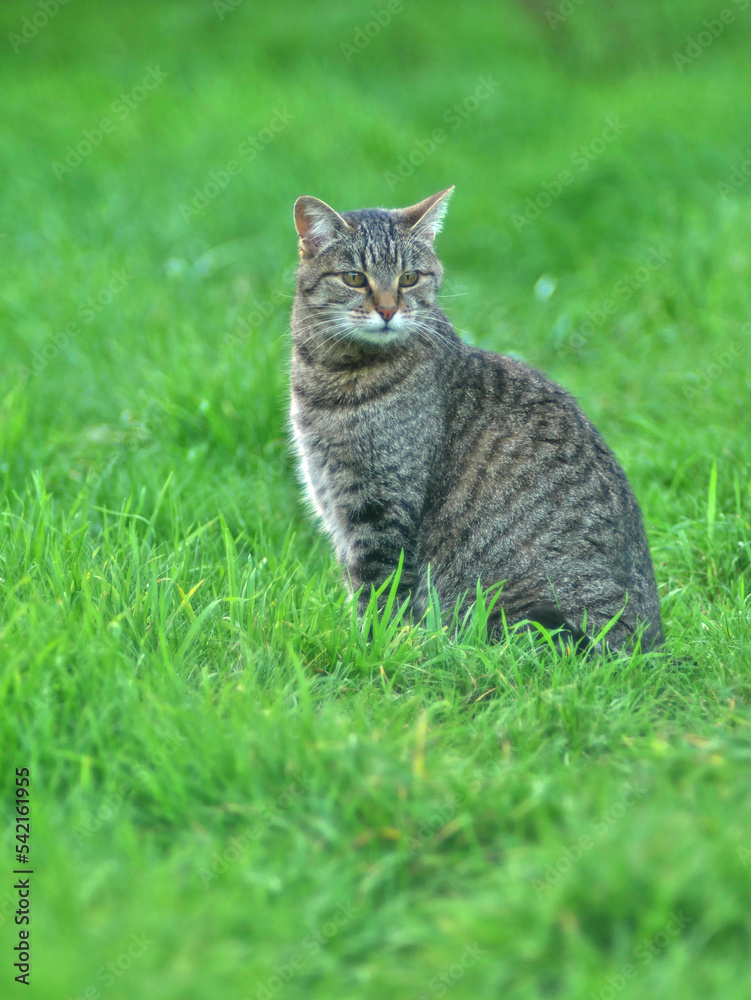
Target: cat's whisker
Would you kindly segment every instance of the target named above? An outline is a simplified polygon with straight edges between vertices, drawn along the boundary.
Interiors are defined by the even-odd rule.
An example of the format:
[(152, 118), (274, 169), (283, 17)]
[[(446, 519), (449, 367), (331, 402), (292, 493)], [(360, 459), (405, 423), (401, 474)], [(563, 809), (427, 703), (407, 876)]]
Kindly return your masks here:
[(325, 347), (329, 345), (326, 351), (316, 357), (319, 363), (325, 360), (338, 344), (352, 339), (351, 332), (346, 330), (340, 323), (336, 323), (337, 331), (323, 341), (320, 347)]
[(420, 333), (424, 333), (429, 339), (436, 341), (451, 351), (461, 351), (459, 344), (455, 341), (448, 337), (435, 327), (431, 327), (424, 321), (419, 321), (415, 323), (415, 327)]

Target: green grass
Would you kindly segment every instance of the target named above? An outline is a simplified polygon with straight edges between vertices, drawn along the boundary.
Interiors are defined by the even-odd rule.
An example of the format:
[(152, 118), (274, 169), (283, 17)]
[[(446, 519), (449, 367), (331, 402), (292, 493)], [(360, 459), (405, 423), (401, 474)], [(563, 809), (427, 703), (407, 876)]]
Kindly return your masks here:
[[(751, 12), (729, 2), (737, 18), (682, 72), (673, 59), (722, 7), (698, 0), (677, 4), (583, 3), (553, 32), (543, 3), (406, 4), (361, 52), (343, 54), (372, 16), (369, 4), (240, 4), (221, 18), (209, 1), (111, 4), (72, 0), (16, 52), (8, 39), (39, 6), (10, 0), (0, 10), (3, 199), (0, 208), (0, 732), (3, 814), (0, 919), (2, 995), (13, 992), (13, 768), (31, 768), (32, 997), (179, 1000), (299, 998), (748, 998), (751, 879), (750, 691), (751, 397), (751, 180), (721, 194), (751, 144), (746, 101)], [(453, 182), (457, 187), (439, 248), (446, 267), (445, 309), (473, 343), (525, 357), (573, 390), (623, 462), (642, 505), (655, 561), (670, 656), (604, 661), (534, 647), (527, 636), (488, 647), (474, 623), (456, 634), (382, 621), (369, 643), (354, 617), (329, 548), (306, 516), (287, 439), (288, 312), (296, 250), (290, 210), (297, 195), (310, 192), (341, 208), (410, 204)], [(440, 127), (447, 138), (393, 190), (385, 177)], [(69, 173), (52, 166), (107, 116), (115, 125)], [(566, 169), (573, 177), (528, 226), (513, 222)], [(495, 90), (454, 127), (444, 116), (474, 93), (481, 76), (491, 76)], [(193, 215), (185, 207), (234, 159), (240, 170)], [(594, 151), (610, 114), (626, 126), (581, 166), (580, 146)], [(150, 92), (135, 91), (152, 66), (169, 75)], [(291, 118), (277, 133), (263, 133), (278, 112)], [(131, 94), (127, 116), (112, 106)]]

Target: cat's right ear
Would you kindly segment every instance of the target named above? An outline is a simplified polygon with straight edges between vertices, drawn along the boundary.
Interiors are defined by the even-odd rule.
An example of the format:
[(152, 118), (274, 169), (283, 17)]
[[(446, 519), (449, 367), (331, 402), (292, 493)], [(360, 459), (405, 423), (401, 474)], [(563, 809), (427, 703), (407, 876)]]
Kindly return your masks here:
[(337, 212), (321, 200), (311, 196), (300, 196), (294, 204), (294, 222), (300, 241), (300, 256), (313, 256), (330, 244), (341, 231), (348, 228), (347, 223)]

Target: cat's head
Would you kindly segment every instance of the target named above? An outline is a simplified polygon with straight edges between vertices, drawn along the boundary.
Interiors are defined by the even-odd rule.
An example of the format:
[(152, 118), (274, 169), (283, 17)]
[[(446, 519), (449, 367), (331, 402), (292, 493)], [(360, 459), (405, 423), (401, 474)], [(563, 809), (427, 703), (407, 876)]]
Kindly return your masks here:
[(411, 207), (397, 210), (371, 209), (339, 213), (317, 198), (306, 196), (298, 198), (294, 207), (294, 221), (299, 238), (300, 264), (298, 271), (298, 293), (309, 330), (318, 329), (328, 337), (335, 336), (381, 344), (403, 340), (418, 332), (435, 301), (443, 272), (433, 245), (447, 208), (452, 186)]

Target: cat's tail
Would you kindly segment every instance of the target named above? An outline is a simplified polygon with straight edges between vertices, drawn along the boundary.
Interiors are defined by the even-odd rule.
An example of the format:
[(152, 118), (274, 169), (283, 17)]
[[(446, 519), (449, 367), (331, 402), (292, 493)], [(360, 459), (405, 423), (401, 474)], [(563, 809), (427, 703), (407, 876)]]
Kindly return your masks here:
[[(577, 651), (582, 652), (593, 647), (592, 639), (579, 627), (572, 623), (556, 605), (551, 602), (536, 604), (525, 610), (523, 614), (516, 615), (513, 619), (507, 618), (505, 627), (524, 626), (532, 629), (538, 624), (551, 632), (556, 632), (565, 644), (573, 644)], [(496, 621), (489, 626), (489, 637), (491, 642), (499, 642), (505, 634), (504, 622)]]
[[(572, 645), (580, 654), (589, 650), (597, 653), (631, 651), (638, 645), (643, 653), (657, 653), (664, 652), (663, 646), (664, 640), (660, 629), (650, 627), (635, 629), (621, 620), (613, 621), (603, 638), (597, 641), (569, 618), (562, 609), (552, 602), (540, 602), (526, 609), (522, 615), (517, 615), (513, 621), (507, 619), (508, 625), (525, 626), (531, 629), (538, 625), (555, 634), (566, 645)], [(498, 641), (504, 634), (503, 622), (499, 622), (490, 629), (491, 641)], [(590, 621), (589, 625), (597, 634), (603, 626), (608, 625), (610, 620)]]

